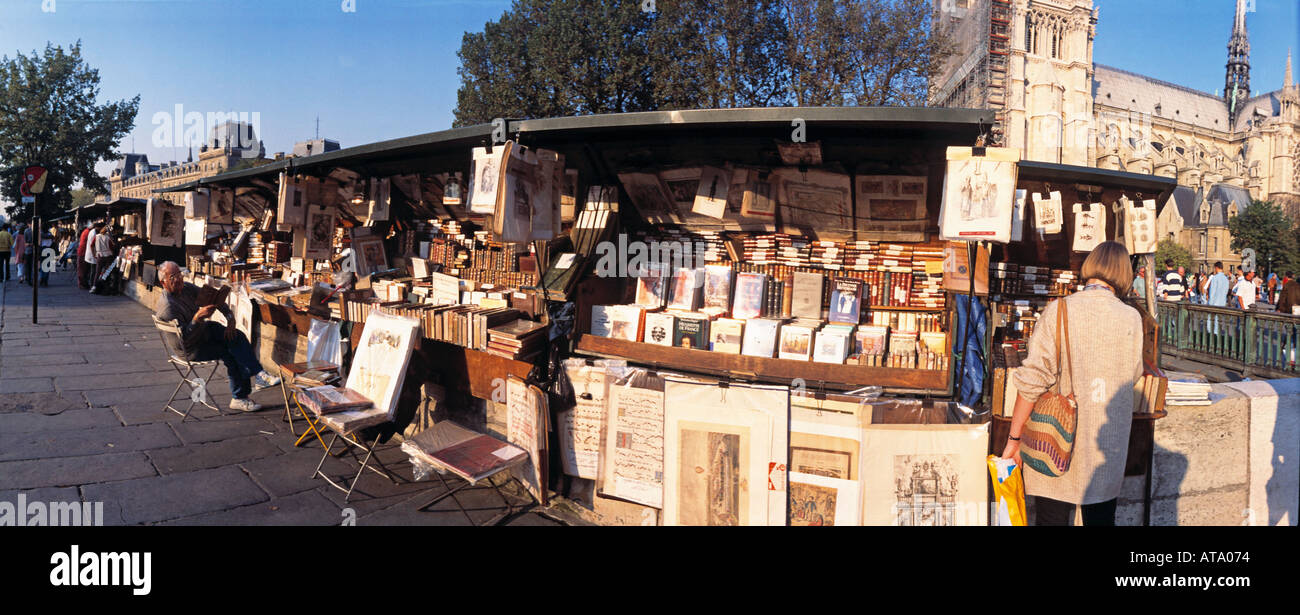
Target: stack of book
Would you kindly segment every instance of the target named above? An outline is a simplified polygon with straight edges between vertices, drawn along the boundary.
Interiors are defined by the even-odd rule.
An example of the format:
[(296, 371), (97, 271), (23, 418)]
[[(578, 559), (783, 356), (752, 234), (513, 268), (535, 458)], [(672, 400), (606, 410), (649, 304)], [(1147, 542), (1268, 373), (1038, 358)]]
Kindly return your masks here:
[(524, 449), (444, 420), (427, 428), (401, 444), (401, 449), (415, 460), (419, 460), (441, 471), (448, 470), (473, 484), (500, 471), (528, 460), (528, 455)]
[(845, 245), (844, 256), (844, 269), (852, 271), (870, 271), (877, 258), (875, 247), (870, 241), (859, 241), (847, 242)]
[(816, 241), (811, 244), (810, 260), (811, 264), (829, 270), (836, 271), (844, 269), (846, 250), (840, 247), (838, 242), (830, 241)]
[(1164, 398), (1166, 406), (1199, 406), (1211, 404), (1210, 395), (1211, 385), (1203, 380), (1184, 376), (1169, 378), (1167, 382), (1167, 390)]
[(248, 246), (247, 257), (244, 261), (249, 264), (262, 264), (266, 262), (265, 247), (262, 242), (262, 234), (258, 232), (251, 232), (248, 238)]
[(372, 401), (366, 398), (356, 391), (343, 387), (328, 385), (305, 388), (298, 392), (298, 399), (303, 406), (319, 415), (363, 409), (373, 405)]
[(534, 358), (547, 347), (547, 325), (523, 319), (519, 319), (504, 325), (488, 329), (488, 345), (486, 351), (491, 354), (511, 359), (528, 361)]
[(912, 282), (912, 291), (909, 303), (909, 307), (924, 308), (939, 308), (944, 306), (945, 297), (943, 286), (942, 264), (944, 259), (943, 248), (939, 246), (919, 246), (913, 249)]
[(289, 242), (273, 241), (266, 245), (266, 262), (271, 263), (283, 263), (289, 261), (292, 255), (292, 246)]

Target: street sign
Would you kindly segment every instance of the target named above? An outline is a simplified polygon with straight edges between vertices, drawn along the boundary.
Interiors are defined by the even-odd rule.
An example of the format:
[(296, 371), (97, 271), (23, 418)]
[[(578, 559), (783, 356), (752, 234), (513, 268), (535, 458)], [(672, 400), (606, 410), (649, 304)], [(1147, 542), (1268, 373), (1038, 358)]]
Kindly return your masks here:
[(26, 203), (28, 198), (43, 192), (48, 175), (45, 168), (37, 166), (29, 166), (24, 170), (23, 181), (20, 187), (20, 193)]
[(35, 196), (22, 196), (21, 199), (22, 204), (35, 204)]

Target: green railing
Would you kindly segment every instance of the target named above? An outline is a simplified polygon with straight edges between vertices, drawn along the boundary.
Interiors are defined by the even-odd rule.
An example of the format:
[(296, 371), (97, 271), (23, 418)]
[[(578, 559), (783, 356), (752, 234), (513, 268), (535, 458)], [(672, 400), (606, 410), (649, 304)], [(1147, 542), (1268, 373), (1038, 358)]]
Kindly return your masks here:
[(1269, 378), (1287, 378), (1300, 376), (1295, 363), (1300, 342), (1300, 317), (1273, 313), (1248, 311), (1178, 302), (1160, 302), (1156, 304), (1162, 352), (1177, 357), (1237, 370), (1244, 376), (1261, 376)]

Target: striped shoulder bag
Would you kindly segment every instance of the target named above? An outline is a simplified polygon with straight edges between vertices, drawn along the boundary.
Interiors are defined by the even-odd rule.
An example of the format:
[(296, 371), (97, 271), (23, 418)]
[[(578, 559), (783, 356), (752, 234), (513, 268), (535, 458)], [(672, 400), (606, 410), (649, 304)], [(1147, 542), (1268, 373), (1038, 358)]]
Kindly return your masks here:
[[(1022, 433), (1021, 457), (1024, 465), (1050, 477), (1059, 477), (1068, 471), (1071, 462), (1077, 426), (1078, 408), (1073, 390), (1072, 363), (1071, 358), (1066, 300), (1058, 300), (1056, 345), (1057, 365), (1061, 373), (1057, 380), (1056, 391), (1045, 392), (1037, 401)], [(1061, 359), (1062, 338), (1066, 349), (1066, 366), (1062, 368)], [(1061, 381), (1069, 376), (1068, 394), (1062, 394)]]

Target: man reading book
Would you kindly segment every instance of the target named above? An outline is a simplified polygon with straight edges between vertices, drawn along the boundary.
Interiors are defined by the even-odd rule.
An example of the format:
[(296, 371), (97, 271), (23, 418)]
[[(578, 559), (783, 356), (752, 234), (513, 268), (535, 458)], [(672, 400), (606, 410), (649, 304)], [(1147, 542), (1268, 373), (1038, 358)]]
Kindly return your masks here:
[[(169, 340), (176, 352), (192, 361), (222, 360), (227, 367), (232, 395), (231, 409), (252, 412), (262, 407), (247, 397), (253, 392), (280, 384), (280, 378), (269, 374), (263, 370), (247, 338), (238, 330), (233, 313), (224, 302), (224, 293), (202, 292), (196, 285), (185, 282), (179, 266), (174, 262), (168, 261), (159, 266), (158, 273), (164, 292), (159, 299), (156, 313), (159, 320), (176, 321), (182, 334), (181, 339)], [(208, 319), (217, 311), (221, 311), (228, 324), (224, 327)]]

